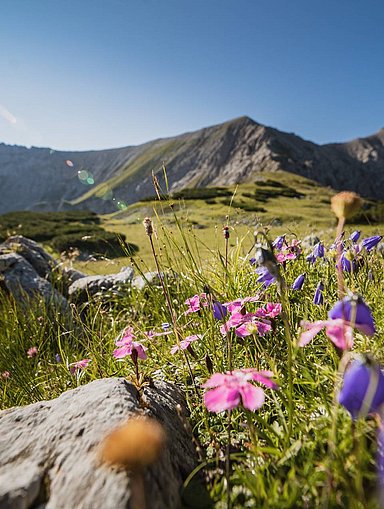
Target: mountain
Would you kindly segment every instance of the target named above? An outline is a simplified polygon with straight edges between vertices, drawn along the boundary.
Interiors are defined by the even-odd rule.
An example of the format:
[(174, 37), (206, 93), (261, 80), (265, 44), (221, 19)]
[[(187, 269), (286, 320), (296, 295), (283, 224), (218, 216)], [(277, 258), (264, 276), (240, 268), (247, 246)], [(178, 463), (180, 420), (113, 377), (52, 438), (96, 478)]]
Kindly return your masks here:
[(115, 212), (117, 206), (132, 203), (154, 193), (152, 172), (156, 173), (163, 188), (165, 187), (162, 168), (165, 163), (169, 188), (174, 191), (187, 187), (222, 186), (254, 180), (261, 177), (264, 171), (286, 171), (306, 177), (337, 190), (354, 190), (366, 198), (384, 199), (384, 129), (371, 136), (354, 140), (350, 142), (319, 145), (303, 139), (291, 133), (286, 133), (260, 124), (247, 117), (241, 117), (225, 123), (169, 138), (155, 140), (141, 145), (107, 150), (75, 152), (55, 151), (45, 148), (29, 148), (0, 144), (0, 213), (16, 210), (58, 210), (70, 208), (88, 208), (99, 213)]

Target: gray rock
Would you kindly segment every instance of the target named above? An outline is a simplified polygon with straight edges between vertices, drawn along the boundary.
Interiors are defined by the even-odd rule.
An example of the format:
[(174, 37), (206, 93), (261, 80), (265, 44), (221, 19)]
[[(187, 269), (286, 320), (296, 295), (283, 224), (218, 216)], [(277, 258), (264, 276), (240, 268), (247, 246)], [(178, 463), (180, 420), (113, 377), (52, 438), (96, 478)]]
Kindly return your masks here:
[(181, 393), (174, 385), (164, 382), (157, 382), (152, 386), (145, 386), (141, 400), (136, 388), (124, 379), (111, 378), (96, 381), (63, 394), (55, 400), (41, 402), (0, 412), (0, 508), (5, 509), (21, 509), (39, 506), (48, 509), (125, 509), (129, 507), (131, 495), (129, 473), (122, 469), (110, 468), (101, 464), (99, 459), (100, 443), (109, 432), (132, 416), (143, 414), (155, 418), (164, 426), (168, 438), (166, 447), (158, 461), (147, 469), (144, 475), (145, 489), (148, 502), (147, 509), (176, 509), (181, 507), (180, 489), (183, 481), (196, 466), (196, 456), (191, 437), (185, 428), (177, 410), (178, 404), (185, 413), (185, 402)]
[(30, 263), (40, 277), (52, 280), (52, 271), (58, 267), (57, 262), (41, 247), (34, 241), (21, 235), (17, 235), (8, 238), (1, 246), (7, 250), (10, 250), (20, 255)]
[[(157, 285), (160, 286), (161, 284), (158, 273), (155, 271), (151, 272), (147, 272), (142, 275), (136, 276), (132, 281), (132, 287), (136, 289), (141, 290), (148, 286), (153, 286)], [(162, 277), (169, 280), (170, 278), (174, 279), (175, 277), (174, 275), (167, 273), (161, 273)]]
[(303, 239), (301, 244), (304, 250), (311, 250), (315, 245), (321, 241), (316, 235), (312, 234), (310, 234)]
[(54, 289), (50, 282), (40, 276), (31, 264), (18, 254), (12, 252), (0, 255), (0, 277), (2, 281), (2, 285), (15, 299), (18, 303), (23, 303), (26, 295), (30, 297), (43, 297), (47, 304), (53, 304), (57, 306), (63, 311), (69, 311), (69, 306), (66, 300), (58, 291)]
[(124, 267), (118, 274), (88, 276), (80, 278), (73, 282), (68, 289), (68, 293), (71, 301), (79, 304), (87, 301), (98, 293), (111, 292), (113, 293), (118, 292), (127, 285), (131, 286), (134, 272), (131, 267)]

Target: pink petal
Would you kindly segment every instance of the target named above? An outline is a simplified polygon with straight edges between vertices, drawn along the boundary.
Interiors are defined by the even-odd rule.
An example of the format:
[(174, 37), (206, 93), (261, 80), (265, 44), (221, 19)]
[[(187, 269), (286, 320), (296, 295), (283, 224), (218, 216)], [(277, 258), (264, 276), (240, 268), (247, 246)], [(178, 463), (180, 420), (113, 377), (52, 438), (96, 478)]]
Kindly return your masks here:
[(259, 408), (263, 405), (265, 399), (265, 395), (263, 390), (259, 387), (255, 387), (248, 383), (239, 388), (241, 395), (243, 406), (248, 409), (253, 411)]
[(113, 353), (113, 356), (118, 359), (123, 358), (127, 356), (132, 354), (132, 343), (125, 345), (120, 348), (115, 349)]
[(350, 349), (353, 345), (353, 329), (345, 322), (341, 319), (337, 319), (335, 320), (329, 320), (326, 329), (326, 334), (337, 347), (343, 350)]
[(239, 337), (246, 337), (253, 334), (254, 333), (249, 331), (251, 330), (248, 328), (248, 323), (241, 325), (235, 329), (235, 334)]
[(144, 352), (148, 349), (140, 343), (138, 342), (133, 342), (132, 344), (133, 350), (134, 348), (137, 352), (138, 358), (145, 360), (147, 359), (147, 354)]
[(204, 402), (208, 410), (212, 412), (218, 413), (227, 410), (231, 410), (237, 406), (240, 402), (240, 396), (238, 388), (232, 388), (225, 385), (221, 386), (206, 392), (204, 395)]
[(266, 306), (267, 315), (272, 318), (274, 318), (280, 314), (282, 310), (282, 305), (279, 303), (267, 303)]
[(233, 380), (233, 375), (229, 374), (215, 373), (201, 386), (204, 388), (211, 388), (219, 386), (224, 384), (229, 381)]
[(255, 324), (258, 330), (259, 335), (262, 337), (268, 332), (272, 330), (272, 327), (270, 323), (268, 322), (255, 322)]
[(171, 354), (173, 355), (180, 349), (179, 346), (180, 345), (175, 344), (177, 345), (173, 345), (170, 351)]
[(301, 333), (299, 341), (298, 346), (302, 347), (307, 345), (320, 331), (322, 329), (327, 325), (328, 321), (317, 321), (312, 323), (310, 322), (302, 321), (300, 324), (302, 328), (307, 329)]
[(273, 376), (273, 373), (269, 371), (261, 371), (252, 375), (252, 380), (259, 382), (270, 388), (274, 389), (278, 389), (278, 385), (273, 381), (269, 378)]

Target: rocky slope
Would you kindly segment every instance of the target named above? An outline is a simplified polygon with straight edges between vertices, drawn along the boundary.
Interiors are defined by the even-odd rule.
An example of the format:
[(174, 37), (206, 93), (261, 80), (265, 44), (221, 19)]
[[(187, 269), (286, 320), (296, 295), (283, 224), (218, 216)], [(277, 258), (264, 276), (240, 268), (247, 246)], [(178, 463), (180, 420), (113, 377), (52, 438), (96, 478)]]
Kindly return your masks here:
[(132, 203), (148, 195), (154, 195), (151, 173), (156, 172), (163, 185), (162, 164), (166, 164), (170, 190), (213, 185), (226, 185), (253, 180), (264, 171), (286, 171), (301, 175), (338, 190), (345, 189), (355, 190), (365, 197), (384, 199), (384, 128), (374, 135), (346, 143), (318, 145), (291, 134), (261, 125), (246, 116), (228, 122), (171, 138), (155, 140), (139, 146), (99, 151), (77, 152), (62, 152), (41, 148), (0, 145), (0, 213), (15, 210), (58, 210), (71, 207), (89, 208), (99, 213), (112, 212), (121, 205)]

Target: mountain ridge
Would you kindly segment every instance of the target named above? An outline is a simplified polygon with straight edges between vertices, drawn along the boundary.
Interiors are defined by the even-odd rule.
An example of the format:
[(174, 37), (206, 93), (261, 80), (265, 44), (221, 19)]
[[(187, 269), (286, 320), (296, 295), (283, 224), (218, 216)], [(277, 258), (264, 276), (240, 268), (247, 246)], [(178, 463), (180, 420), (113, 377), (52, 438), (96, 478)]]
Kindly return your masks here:
[[(165, 186), (161, 165), (166, 164), (169, 184), (172, 191), (187, 187), (222, 186), (251, 181), (261, 177), (264, 171), (273, 172), (286, 171), (306, 177), (336, 190), (347, 189), (356, 191), (366, 198), (384, 199), (384, 128), (369, 136), (342, 143), (329, 143), (322, 145), (259, 123), (245, 115), (229, 121), (171, 137), (159, 138), (140, 145), (109, 149), (85, 151), (58, 151), (47, 148), (13, 146), (0, 144), (0, 189), (2, 196), (0, 204), (0, 213), (16, 210), (59, 210), (73, 207), (89, 209), (99, 213), (115, 212), (117, 203), (129, 204), (154, 193), (151, 173), (157, 173), (161, 184)], [(88, 181), (79, 177), (88, 173), (90, 177)], [(69, 159), (74, 166), (66, 164)]]

